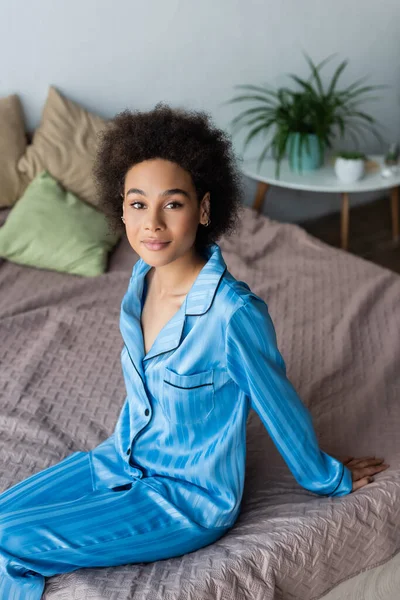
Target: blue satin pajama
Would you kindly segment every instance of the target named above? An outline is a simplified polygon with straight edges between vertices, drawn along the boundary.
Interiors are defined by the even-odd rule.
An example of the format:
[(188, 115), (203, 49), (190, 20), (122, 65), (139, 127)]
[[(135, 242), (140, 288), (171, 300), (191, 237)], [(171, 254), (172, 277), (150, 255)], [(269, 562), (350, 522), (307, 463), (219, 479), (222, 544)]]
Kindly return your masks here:
[(145, 276), (151, 267), (140, 258), (135, 265), (121, 306), (120, 327), (124, 343), (121, 355), (121, 363), (127, 394), (112, 435), (89, 452), (75, 452), (60, 462), (20, 482), (0, 495), (0, 599), (39, 600), (44, 588), (44, 577), (92, 566), (104, 566), (153, 561), (184, 554), (213, 543), (232, 527), (239, 515), (245, 475), (246, 421), (250, 407), (256, 411), (299, 484), (318, 495), (339, 496), (350, 493), (352, 486), (351, 472), (340, 462), (319, 449), (310, 415), (286, 375), (285, 363), (278, 349), (274, 327), (265, 302), (250, 290), (246, 283), (236, 280), (228, 271), (217, 243), (207, 249), (207, 260), (180, 308), (159, 333), (149, 352), (145, 355), (140, 318), (146, 291)]

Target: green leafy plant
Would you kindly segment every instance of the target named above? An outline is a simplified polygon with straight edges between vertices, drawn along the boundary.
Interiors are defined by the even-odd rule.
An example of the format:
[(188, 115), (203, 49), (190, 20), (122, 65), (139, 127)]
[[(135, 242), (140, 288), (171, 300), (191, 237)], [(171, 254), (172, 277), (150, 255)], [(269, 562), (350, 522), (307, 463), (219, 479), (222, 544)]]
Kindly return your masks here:
[(359, 104), (366, 100), (377, 99), (369, 96), (369, 92), (388, 87), (384, 85), (362, 85), (366, 77), (361, 78), (344, 89), (337, 89), (338, 79), (348, 64), (347, 60), (342, 61), (336, 69), (328, 85), (324, 88), (320, 74), (321, 69), (334, 55), (329, 56), (317, 65), (305, 54), (306, 59), (311, 70), (311, 74), (308, 80), (303, 79), (294, 74), (289, 75), (296, 83), (299, 89), (295, 90), (284, 87), (274, 90), (266, 87), (247, 84), (238, 85), (233, 87), (245, 89), (250, 92), (233, 98), (224, 104), (253, 101), (258, 104), (242, 112), (232, 120), (233, 134), (244, 126), (252, 126), (244, 142), (243, 153), (251, 140), (259, 133), (267, 134), (273, 131), (272, 139), (265, 145), (258, 162), (258, 171), (269, 149), (271, 149), (276, 162), (276, 177), (280, 175), (280, 164), (287, 150), (291, 134), (299, 133), (298, 155), (300, 159), (303, 146), (309, 151), (309, 134), (317, 135), (319, 149), (322, 156), (326, 147), (331, 148), (334, 137), (339, 133), (342, 138), (347, 133), (358, 146), (358, 135), (364, 139), (365, 130), (371, 131), (381, 144), (382, 138), (374, 126), (376, 122), (372, 116), (360, 110)]
[(336, 157), (345, 159), (350, 160), (357, 160), (359, 159), (366, 160), (367, 158), (366, 154), (361, 152), (353, 151), (355, 152), (349, 151), (340, 151), (336, 153)]

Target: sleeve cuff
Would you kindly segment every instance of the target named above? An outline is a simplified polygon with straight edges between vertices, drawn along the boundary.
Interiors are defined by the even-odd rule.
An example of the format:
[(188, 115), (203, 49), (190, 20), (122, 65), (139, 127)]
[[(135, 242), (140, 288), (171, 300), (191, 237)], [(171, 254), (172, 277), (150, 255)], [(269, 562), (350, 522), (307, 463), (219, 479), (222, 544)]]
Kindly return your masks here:
[(343, 496), (351, 493), (353, 484), (351, 471), (343, 464), (343, 470), (341, 479), (335, 490), (329, 496)]

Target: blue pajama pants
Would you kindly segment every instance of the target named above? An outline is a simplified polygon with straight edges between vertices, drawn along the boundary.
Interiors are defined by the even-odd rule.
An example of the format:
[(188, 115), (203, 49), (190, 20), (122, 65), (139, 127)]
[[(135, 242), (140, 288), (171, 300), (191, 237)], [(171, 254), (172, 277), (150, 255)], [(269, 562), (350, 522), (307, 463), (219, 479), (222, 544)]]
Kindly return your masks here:
[(88, 452), (75, 452), (56, 464), (37, 473), (18, 483), (0, 494), (0, 600), (39, 600), (42, 596), (46, 577), (73, 571), (85, 567), (104, 567), (139, 562), (149, 562), (182, 555), (213, 543), (226, 532), (226, 528), (208, 529), (198, 525), (167, 500), (158, 494), (149, 484), (151, 478), (134, 478), (132, 485), (118, 488), (93, 490)]

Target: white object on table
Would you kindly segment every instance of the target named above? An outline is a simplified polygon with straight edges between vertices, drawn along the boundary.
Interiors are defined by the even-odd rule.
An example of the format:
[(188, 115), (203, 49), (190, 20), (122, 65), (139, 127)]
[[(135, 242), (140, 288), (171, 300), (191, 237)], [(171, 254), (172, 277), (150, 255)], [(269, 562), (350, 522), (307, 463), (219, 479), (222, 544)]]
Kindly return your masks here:
[(362, 159), (346, 159), (342, 157), (337, 157), (335, 161), (334, 166), (335, 173), (339, 180), (343, 183), (353, 183), (361, 179), (365, 172), (365, 161)]
[(266, 193), (269, 187), (273, 185), (289, 189), (302, 190), (313, 192), (324, 192), (341, 194), (342, 198), (341, 219), (341, 248), (347, 251), (348, 245), (349, 215), (349, 193), (355, 193), (391, 189), (391, 208), (393, 240), (397, 242), (399, 238), (399, 197), (400, 173), (396, 173), (391, 177), (383, 177), (380, 171), (384, 169), (384, 155), (369, 155), (367, 163), (371, 165), (371, 160), (378, 164), (377, 169), (372, 171), (367, 168), (363, 178), (353, 183), (343, 183), (337, 177), (334, 170), (333, 164), (327, 163), (315, 171), (307, 171), (301, 174), (291, 171), (287, 158), (281, 162), (279, 179), (275, 176), (276, 162), (272, 159), (264, 159), (258, 172), (258, 157), (250, 159), (244, 159), (241, 167), (244, 174), (258, 182), (253, 208), (259, 212), (261, 211)]

